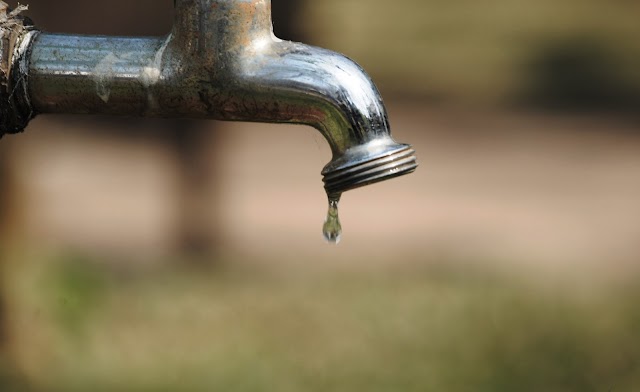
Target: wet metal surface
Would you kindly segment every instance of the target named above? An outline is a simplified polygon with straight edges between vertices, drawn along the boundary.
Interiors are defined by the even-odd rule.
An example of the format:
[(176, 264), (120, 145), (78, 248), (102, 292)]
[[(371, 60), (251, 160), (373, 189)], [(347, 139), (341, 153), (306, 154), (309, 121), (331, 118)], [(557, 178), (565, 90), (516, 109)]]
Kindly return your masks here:
[(29, 94), (34, 110), (40, 113), (94, 113), (162, 117), (205, 118), (240, 121), (307, 124), (319, 130), (331, 146), (334, 158), (325, 168), (325, 189), (332, 195), (357, 187), (411, 172), (417, 167), (413, 150), (408, 145), (398, 144), (391, 138), (386, 111), (378, 91), (368, 76), (356, 63), (337, 53), (303, 44), (280, 40), (273, 35), (271, 16), (271, 1), (264, 0), (177, 0), (174, 26), (169, 36), (158, 38), (79, 36), (42, 33), (33, 39), (28, 74)]

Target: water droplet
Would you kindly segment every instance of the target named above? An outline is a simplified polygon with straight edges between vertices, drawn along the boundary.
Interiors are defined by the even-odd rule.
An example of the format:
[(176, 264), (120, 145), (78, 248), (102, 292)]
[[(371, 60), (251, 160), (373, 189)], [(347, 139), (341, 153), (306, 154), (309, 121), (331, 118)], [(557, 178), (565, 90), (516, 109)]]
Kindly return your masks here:
[(323, 228), (323, 232), (325, 239), (329, 242), (337, 245), (340, 241), (342, 233), (342, 229), (341, 224), (339, 218), (339, 212), (338, 208), (341, 195), (334, 195), (329, 197), (329, 207), (327, 215)]

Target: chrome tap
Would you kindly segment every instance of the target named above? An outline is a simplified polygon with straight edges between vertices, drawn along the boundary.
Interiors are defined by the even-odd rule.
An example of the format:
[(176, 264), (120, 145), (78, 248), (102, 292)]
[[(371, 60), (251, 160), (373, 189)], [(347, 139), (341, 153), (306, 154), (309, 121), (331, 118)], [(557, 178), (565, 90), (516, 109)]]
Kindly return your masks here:
[(322, 172), (327, 193), (335, 197), (347, 190), (412, 172), (417, 166), (413, 149), (409, 145), (397, 143), (391, 138), (386, 110), (379, 93), (369, 77), (357, 64), (340, 54), (323, 49), (278, 39), (273, 35), (270, 0), (175, 0), (175, 21), (172, 31), (166, 37), (116, 37), (52, 34), (39, 31), (21, 13), (24, 7), (9, 11), (5, 3), (0, 0), (0, 134), (21, 132), (37, 113), (81, 113), (190, 118), (279, 123), (308, 124), (320, 131), (331, 147), (333, 158)]

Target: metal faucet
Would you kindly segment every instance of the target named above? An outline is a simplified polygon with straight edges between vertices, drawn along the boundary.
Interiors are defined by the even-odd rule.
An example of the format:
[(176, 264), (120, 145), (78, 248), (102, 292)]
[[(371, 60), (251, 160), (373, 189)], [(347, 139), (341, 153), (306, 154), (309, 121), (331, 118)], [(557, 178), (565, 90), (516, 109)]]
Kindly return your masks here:
[(82, 113), (158, 117), (201, 118), (240, 121), (307, 124), (320, 131), (331, 147), (333, 158), (322, 172), (327, 193), (331, 197), (354, 188), (413, 172), (417, 166), (414, 151), (409, 145), (397, 143), (391, 138), (387, 114), (379, 92), (369, 77), (357, 64), (341, 54), (303, 44), (280, 40), (273, 35), (270, 0), (175, 0), (175, 21), (171, 33), (165, 37), (113, 37), (41, 33), (22, 13), (27, 7), (21, 6), (12, 11), (0, 0), (0, 134), (21, 132), (35, 115), (41, 113)]

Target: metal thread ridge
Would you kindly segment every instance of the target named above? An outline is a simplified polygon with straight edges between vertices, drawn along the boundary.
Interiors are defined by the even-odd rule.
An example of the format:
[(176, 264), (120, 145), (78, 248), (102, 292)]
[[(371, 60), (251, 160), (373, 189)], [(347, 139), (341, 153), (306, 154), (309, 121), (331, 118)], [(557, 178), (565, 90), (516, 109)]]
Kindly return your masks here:
[(335, 170), (325, 174), (323, 180), (325, 184), (325, 188), (328, 194), (335, 194), (374, 183), (411, 173), (416, 170), (418, 165), (414, 150), (409, 146), (405, 146), (404, 148), (387, 155), (379, 156), (363, 163)]

